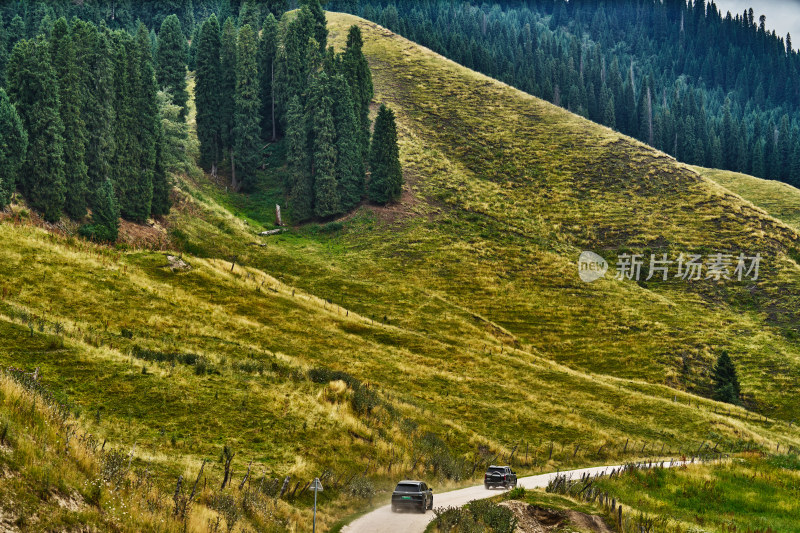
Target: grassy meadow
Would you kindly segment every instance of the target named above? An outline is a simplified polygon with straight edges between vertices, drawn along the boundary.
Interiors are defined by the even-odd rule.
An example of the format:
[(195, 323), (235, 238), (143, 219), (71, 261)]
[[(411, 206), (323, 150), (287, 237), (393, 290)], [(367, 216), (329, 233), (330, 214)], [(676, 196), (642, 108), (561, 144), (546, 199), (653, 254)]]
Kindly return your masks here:
[[(310, 530), (310, 478), (323, 476), (319, 524), (325, 529), (341, 517), (387, 499), (387, 490), (397, 477), (420, 477), (442, 489), (474, 482), (490, 461), (514, 463), (521, 474), (570, 466), (613, 463), (644, 457), (726, 450), (800, 448), (800, 432), (791, 420), (799, 405), (800, 349), (798, 342), (798, 232), (710, 180), (639, 143), (457, 65), (378, 26), (349, 15), (328, 13), (331, 42), (341, 49), (350, 24), (360, 24), (375, 83), (375, 100), (396, 110), (406, 185), (401, 202), (383, 209), (366, 205), (334, 224), (291, 227), (283, 234), (263, 239), (256, 232), (273, 227), (272, 208), (280, 200), (280, 164), (269, 163), (259, 201), (230, 192), (200, 173), (178, 177), (173, 210), (164, 222), (172, 247), (192, 269), (181, 270), (162, 252), (131, 246), (109, 248), (41, 228), (21, 205), (12, 206), (0, 224), (0, 367), (40, 368), (43, 383), (68, 398), (76, 425), (121, 449), (134, 451), (132, 464), (152, 471), (156, 485), (168, 496), (153, 509), (168, 513), (178, 476), (193, 481), (205, 459), (205, 480), (194, 530), (205, 531), (205, 520), (222, 516), (223, 447), (232, 449), (237, 529)], [(583, 249), (598, 251), (613, 265), (618, 252), (760, 252), (765, 258), (759, 282), (616, 281), (609, 276), (590, 285), (579, 281), (575, 262)], [(711, 364), (724, 348), (739, 366), (746, 409), (709, 401)], [(248, 506), (245, 488), (269, 487), (291, 475), (288, 491), (265, 505)], [(250, 485), (237, 489), (250, 468)]]
[(709, 532), (752, 531), (787, 533), (799, 531), (797, 518), (800, 508), (797, 498), (800, 479), (800, 464), (795, 456), (779, 456), (763, 457), (758, 454), (747, 454), (726, 462), (669, 469), (658, 469), (629, 472), (620, 478), (600, 480), (598, 486), (620, 502), (624, 502), (627, 514), (646, 517), (662, 531), (693, 531), (701, 530)]

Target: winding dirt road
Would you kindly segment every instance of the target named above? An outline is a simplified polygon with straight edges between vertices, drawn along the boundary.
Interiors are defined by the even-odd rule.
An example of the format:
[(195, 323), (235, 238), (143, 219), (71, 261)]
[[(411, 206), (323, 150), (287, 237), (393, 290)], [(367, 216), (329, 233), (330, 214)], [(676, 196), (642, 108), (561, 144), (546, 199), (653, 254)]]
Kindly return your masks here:
[[(342, 533), (423, 533), (428, 523), (435, 517), (431, 510), (422, 515), (412, 511), (393, 513), (388, 504), (361, 517), (342, 529)], [(483, 485), (471, 487), (438, 494), (434, 492), (434, 507), (459, 507), (473, 500), (491, 497), (498, 494), (499, 490), (486, 490)], [(558, 474), (565, 474), (578, 478), (587, 473), (594, 475), (611, 472), (613, 469), (620, 468), (620, 465), (587, 468), (525, 477), (518, 480), (518, 485), (527, 489), (542, 488), (546, 487), (551, 479)], [(666, 462), (665, 466), (680, 466), (683, 462)]]

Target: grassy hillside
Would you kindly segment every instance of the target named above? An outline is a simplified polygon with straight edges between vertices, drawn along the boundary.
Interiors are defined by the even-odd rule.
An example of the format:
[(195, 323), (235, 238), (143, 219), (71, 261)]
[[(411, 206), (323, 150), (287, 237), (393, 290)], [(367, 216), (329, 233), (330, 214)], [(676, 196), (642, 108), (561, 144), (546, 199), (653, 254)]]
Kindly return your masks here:
[(697, 167), (692, 167), (700, 174), (714, 181), (762, 209), (774, 217), (781, 220), (795, 229), (800, 229), (800, 190), (788, 184), (773, 180), (767, 180), (748, 175), (730, 171)]
[[(71, 399), (83, 427), (128, 450), (136, 443), (136, 460), (149, 465), (167, 495), (180, 475), (193, 480), (204, 458), (209, 485), (221, 483), (223, 445), (233, 450), (234, 485), (239, 485), (252, 460), (252, 483), (269, 489), (279, 507), (245, 513), (242, 524), (268, 521), (277, 529), (309, 525), (311, 495), (302, 489), (313, 476), (323, 476), (320, 522), (324, 527), (367, 502), (396, 477), (424, 477), (436, 485), (463, 483), (491, 460), (521, 463), (520, 471), (619, 461), (645, 455), (752, 446), (800, 448), (800, 432), (790, 422), (799, 402), (798, 300), (797, 232), (660, 153), (446, 60), (375, 25), (350, 16), (329, 13), (331, 41), (341, 48), (350, 24), (361, 24), (379, 103), (389, 103), (397, 113), (406, 185), (401, 203), (385, 208), (365, 206), (336, 225), (299, 227), (269, 239), (256, 236), (269, 214), (201, 177), (181, 178), (173, 211), (164, 224), (191, 269), (183, 270), (164, 253), (128, 247), (111, 250), (39, 228), (19, 205), (3, 217), (0, 233), (0, 364), (41, 370), (44, 383)], [(596, 281), (585, 285), (577, 276), (576, 257), (588, 248), (614, 262), (618, 251), (757, 251), (766, 257), (758, 283)], [(707, 400), (710, 366), (720, 349), (728, 349), (740, 369), (746, 404), (757, 414)], [(275, 495), (285, 475), (291, 475), (289, 494)], [(207, 492), (203, 501), (210, 508), (216, 493)]]

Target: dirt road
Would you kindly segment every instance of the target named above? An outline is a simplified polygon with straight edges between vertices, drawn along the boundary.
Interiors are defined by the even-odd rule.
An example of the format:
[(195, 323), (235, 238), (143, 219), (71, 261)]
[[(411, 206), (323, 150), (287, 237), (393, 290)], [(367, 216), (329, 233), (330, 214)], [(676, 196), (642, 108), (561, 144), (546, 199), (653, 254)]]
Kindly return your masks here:
[[(393, 513), (387, 504), (359, 518), (343, 528), (342, 533), (422, 533), (434, 516), (431, 510), (422, 515), (412, 511)], [(500, 489), (486, 490), (483, 485), (471, 487), (438, 494), (434, 492), (434, 507), (461, 506), (473, 500), (491, 497), (500, 493)], [(518, 485), (527, 489), (542, 488), (546, 487), (551, 479), (556, 476), (556, 472), (526, 477), (518, 479)], [(605, 472), (610, 472), (620, 465), (612, 465), (560, 472), (577, 478), (587, 473), (594, 475)], [(683, 463), (673, 463), (674, 467)]]

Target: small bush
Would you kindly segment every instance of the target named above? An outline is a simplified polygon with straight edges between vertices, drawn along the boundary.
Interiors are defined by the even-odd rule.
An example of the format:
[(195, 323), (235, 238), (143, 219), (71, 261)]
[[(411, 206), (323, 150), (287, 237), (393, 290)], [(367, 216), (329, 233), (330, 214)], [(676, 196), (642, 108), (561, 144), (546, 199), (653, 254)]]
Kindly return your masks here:
[(526, 491), (524, 487), (518, 486), (513, 489), (506, 494), (506, 499), (513, 500), (523, 500), (526, 494)]
[(359, 476), (352, 479), (346, 487), (346, 492), (351, 496), (362, 499), (367, 499), (371, 502), (376, 492), (376, 490), (372, 480), (364, 476)]
[(320, 227), (320, 233), (327, 234), (334, 233), (342, 230), (344, 226), (341, 222), (330, 222)]
[(104, 455), (102, 469), (102, 476), (104, 480), (112, 484), (118, 489), (124, 482), (128, 472), (127, 470), (128, 458), (125, 454), (116, 450), (111, 450)]

